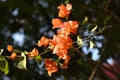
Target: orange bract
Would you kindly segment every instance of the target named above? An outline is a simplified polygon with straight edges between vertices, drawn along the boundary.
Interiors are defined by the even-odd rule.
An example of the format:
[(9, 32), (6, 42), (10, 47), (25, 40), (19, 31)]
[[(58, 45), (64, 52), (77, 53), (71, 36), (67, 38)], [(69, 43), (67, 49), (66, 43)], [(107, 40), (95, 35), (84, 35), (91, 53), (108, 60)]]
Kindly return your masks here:
[(47, 38), (43, 36), (38, 42), (38, 46), (40, 47), (43, 46), (47, 46), (48, 44), (48, 39)]
[(76, 32), (78, 28), (79, 25), (77, 21), (66, 21), (68, 22), (64, 22), (63, 26), (62, 31), (67, 33), (68, 34), (72, 33), (75, 34), (76, 34)]
[(35, 48), (30, 52), (28, 53), (28, 57), (31, 58), (38, 55), (39, 54), (37, 49)]
[(72, 7), (72, 5), (71, 4), (67, 4), (65, 7), (62, 3), (62, 5), (58, 7), (59, 11), (58, 16), (62, 18), (66, 17), (70, 14)]
[(50, 77), (51, 75), (51, 74), (58, 71), (58, 67), (56, 66), (59, 65), (55, 62), (51, 60), (53, 59), (50, 58), (48, 59), (43, 60), (45, 61), (45, 66), (47, 71), (48, 69), (48, 73)]
[(73, 42), (71, 38), (69, 37), (67, 33), (62, 31), (63, 30), (60, 31), (59, 29), (58, 33), (58, 37), (59, 35), (61, 39), (65, 41), (66, 47), (70, 48), (71, 47), (72, 47)]
[(53, 51), (53, 54), (57, 54), (55, 55), (59, 56), (60, 60), (62, 57), (62, 59), (66, 59), (66, 57), (68, 53), (67, 49), (64, 48), (66, 47), (62, 44), (57, 44)]
[(17, 55), (14, 51), (9, 58), (12, 60), (16, 60), (14, 59), (18, 56)]
[(62, 34), (58, 34), (60, 35), (54, 35), (53, 39), (49, 41), (50, 45), (50, 47), (51, 45), (53, 50), (57, 44), (58, 45), (59, 43), (60, 46), (58, 47), (63, 47), (65, 49), (69, 49), (72, 45), (73, 41), (72, 40), (69, 36), (65, 36)]
[(11, 52), (13, 51), (13, 46), (12, 45), (8, 45), (7, 48), (8, 51)]
[(62, 21), (61, 19), (55, 18), (52, 20), (53, 27), (55, 28), (59, 28), (63, 22)]
[[(78, 30), (78, 25), (79, 25), (77, 21), (67, 21), (63, 22), (62, 20), (58, 18), (55, 18), (52, 20), (53, 28), (61, 28), (57, 31), (57, 35), (55, 35), (54, 34), (53, 39), (47, 39), (46, 37), (42, 37), (41, 40), (38, 41), (38, 46), (40, 46), (41, 48), (42, 45), (47, 46), (48, 44), (50, 45), (50, 49), (54, 50), (52, 51), (54, 52), (52, 53), (57, 55), (59, 59), (63, 59), (64, 61), (64, 63), (59, 65), (61, 66), (59, 67), (63, 68), (67, 68), (68, 67), (69, 59), (70, 61), (70, 56), (68, 54), (68, 49), (70, 49), (72, 47), (73, 41), (70, 36), (71, 32), (72, 34), (76, 34), (77, 28)], [(58, 63), (54, 61), (53, 62), (51, 58), (47, 59), (45, 59), (45, 66), (47, 71), (48, 69), (48, 73), (50, 77), (52, 73), (58, 71), (58, 66), (57, 68), (59, 61)], [(72, 7), (72, 5), (71, 4), (67, 4), (65, 7), (63, 4), (58, 7), (59, 11), (58, 16), (61, 18), (65, 18), (66, 16), (66, 20), (69, 15), (71, 11)]]
[(73, 42), (71, 38), (68, 36), (65, 35), (67, 34), (62, 34), (60, 31), (58, 35), (54, 35), (53, 39), (49, 41), (49, 43), (51, 47), (52, 51), (53, 49), (53, 54), (56, 54), (59, 58), (66, 59), (66, 57), (68, 53), (68, 49), (72, 47)]
[(64, 63), (59, 66), (62, 68), (68, 68), (68, 64), (70, 59), (70, 56), (67, 55)]

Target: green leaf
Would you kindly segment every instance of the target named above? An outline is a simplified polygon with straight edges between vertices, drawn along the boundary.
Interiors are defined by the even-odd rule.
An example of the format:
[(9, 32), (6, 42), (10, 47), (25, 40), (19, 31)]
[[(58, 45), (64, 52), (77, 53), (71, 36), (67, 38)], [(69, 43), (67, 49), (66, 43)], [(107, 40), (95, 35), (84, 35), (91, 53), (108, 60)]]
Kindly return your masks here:
[(0, 55), (3, 53), (4, 49), (0, 49), (1, 51), (0, 50)]
[(98, 26), (97, 25), (89, 32), (94, 32), (96, 30)]
[(80, 59), (78, 59), (77, 63), (80, 65), (82, 65), (82, 60)]
[(4, 57), (0, 56), (0, 69), (3, 73), (4, 71), (4, 75), (5, 74), (9, 73), (8, 63), (6, 59)]
[(16, 64), (19, 69), (26, 69), (26, 57), (24, 52), (22, 52), (20, 57), (17, 57), (15, 61)]
[(98, 27), (94, 24), (89, 24), (87, 27), (89, 32), (92, 32), (96, 30), (97, 28)]
[(87, 21), (88, 23), (88, 17), (85, 17), (82, 23), (82, 25), (86, 23)]
[(104, 25), (108, 25), (110, 22), (111, 16), (107, 16), (104, 20)]
[(93, 48), (95, 45), (91, 40), (90, 43), (90, 48)]
[(41, 65), (42, 59), (40, 55), (36, 55), (38, 56), (35, 56), (35, 59), (39, 65), (40, 63)]
[(78, 34), (77, 37), (77, 43), (79, 47), (82, 47), (83, 44), (82, 39)]

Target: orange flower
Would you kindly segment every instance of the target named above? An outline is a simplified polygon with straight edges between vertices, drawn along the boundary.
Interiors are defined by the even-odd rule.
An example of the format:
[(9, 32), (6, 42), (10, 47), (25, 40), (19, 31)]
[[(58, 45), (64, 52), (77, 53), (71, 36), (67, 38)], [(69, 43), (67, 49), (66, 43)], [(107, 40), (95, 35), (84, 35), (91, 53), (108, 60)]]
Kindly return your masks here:
[(52, 20), (53, 27), (55, 28), (59, 28), (63, 22), (62, 21), (61, 19), (55, 18)]
[(53, 50), (57, 43), (56, 42), (54, 39), (50, 39), (49, 41), (50, 49)]
[(48, 44), (48, 39), (47, 38), (43, 36), (38, 42), (38, 46), (40, 47), (43, 46), (47, 46)]
[(70, 28), (71, 33), (76, 34), (76, 32), (78, 28), (79, 25), (77, 21), (69, 21), (70, 26), (71, 24), (71, 30)]
[(65, 47), (63, 44), (59, 43), (60, 44), (57, 44), (53, 51), (53, 54), (56, 54), (59, 58), (59, 59), (63, 58), (61, 59), (66, 59), (66, 55), (68, 54), (67, 48), (66, 50)]
[(29, 58), (31, 58), (37, 56), (39, 54), (37, 49), (35, 47), (32, 51), (27, 54)]
[(66, 36), (70, 35), (65, 32), (59, 29), (58, 31), (57, 29), (57, 34), (61, 36), (62, 37), (68, 37)]
[[(73, 42), (71, 38), (69, 37), (67, 33), (62, 31), (62, 30), (60, 31), (59, 29), (58, 31), (58, 37), (59, 35), (61, 39), (64, 40), (64, 44), (63, 42), (64, 45), (65, 43), (68, 50), (71, 46), (72, 47)], [(60, 42), (60, 41), (59, 40), (59, 42)]]
[(18, 56), (17, 55), (14, 51), (9, 58), (9, 59), (14, 60), (16, 60), (14, 59)]
[(57, 64), (58, 66), (57, 62), (51, 60), (53, 59), (50, 58), (48, 59), (43, 60), (45, 61), (45, 67), (48, 72), (48, 75), (51, 76), (51, 74), (58, 71), (58, 69)]
[(62, 18), (66, 17), (70, 14), (72, 7), (72, 5), (71, 4), (67, 4), (65, 7), (62, 3), (62, 5), (58, 7), (59, 11), (58, 16)]
[(67, 55), (64, 63), (59, 65), (61, 66), (60, 67), (65, 69), (68, 68), (68, 64), (70, 59), (70, 56)]
[(67, 33), (68, 34), (72, 33), (75, 34), (76, 34), (76, 32), (78, 28), (79, 25), (77, 21), (66, 21), (68, 22), (64, 22), (63, 26), (62, 31)]
[[(58, 44), (61, 45), (61, 47), (63, 47), (64, 49), (69, 49), (72, 46), (72, 43), (73, 43), (72, 39), (69, 36), (65, 36), (61, 34), (61, 35), (54, 35), (54, 36), (52, 40), (49, 40), (49, 44), (50, 44), (51, 49), (53, 50), (56, 47), (56, 45), (58, 45)], [(60, 46), (59, 47), (60, 47)]]
[(8, 45), (7, 48), (8, 51), (11, 52), (13, 51), (13, 46), (12, 45)]
[(59, 58), (66, 59), (66, 57), (68, 53), (68, 50), (71, 46), (72, 48), (72, 43), (73, 43), (72, 39), (68, 36), (65, 35), (61, 33), (57, 34), (59, 35), (54, 35), (53, 40), (50, 41), (50, 46), (52, 46), (53, 52), (53, 54), (56, 54)]

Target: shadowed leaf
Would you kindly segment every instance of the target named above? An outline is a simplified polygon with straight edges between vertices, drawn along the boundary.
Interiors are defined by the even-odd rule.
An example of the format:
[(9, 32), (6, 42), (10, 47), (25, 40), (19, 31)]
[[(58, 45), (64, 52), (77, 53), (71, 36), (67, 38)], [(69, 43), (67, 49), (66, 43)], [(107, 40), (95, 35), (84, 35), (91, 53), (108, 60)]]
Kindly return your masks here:
[(8, 64), (7, 60), (3, 57), (1, 55), (0, 57), (0, 70), (6, 74), (9, 73)]

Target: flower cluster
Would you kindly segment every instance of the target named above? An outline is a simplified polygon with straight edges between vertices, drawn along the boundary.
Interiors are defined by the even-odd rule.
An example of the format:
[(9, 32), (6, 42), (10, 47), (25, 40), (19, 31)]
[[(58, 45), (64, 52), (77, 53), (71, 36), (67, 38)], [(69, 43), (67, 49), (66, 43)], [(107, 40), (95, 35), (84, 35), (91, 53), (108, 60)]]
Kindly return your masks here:
[(13, 53), (10, 55), (12, 56), (8, 56), (9, 59), (14, 60), (15, 60), (17, 56), (16, 52), (13, 51), (13, 49), (14, 49), (12, 45), (8, 45), (7, 48), (8, 51)]
[(58, 71), (58, 67), (57, 66), (58, 64), (56, 62), (52, 61), (51, 57), (50, 59), (45, 59), (45, 63), (48, 63), (44, 65), (46, 66), (46, 70), (48, 70), (48, 73), (51, 77), (51, 73)]
[(61, 18), (55, 18), (52, 20), (53, 28), (59, 28), (57, 32), (57, 35), (55, 35), (54, 34), (53, 39), (47, 39), (47, 38), (43, 36), (38, 42), (38, 46), (40, 47), (43, 46), (47, 47), (45, 46), (49, 45), (51, 50), (53, 50), (53, 54), (56, 54), (58, 57), (58, 59), (63, 59), (64, 61), (64, 63), (62, 64), (56, 61), (53, 61), (52, 58), (46, 59), (45, 60), (45, 65), (46, 69), (48, 72), (48, 73), (50, 77), (52, 73), (58, 71), (58, 63), (61, 69), (62, 68), (66, 68), (68, 67), (69, 59), (70, 61), (70, 56), (68, 54), (68, 49), (70, 49), (72, 47), (73, 41), (70, 36), (70, 34), (76, 34), (77, 29), (79, 24), (78, 23), (77, 21), (71, 21), (73, 20), (67, 21), (62, 21), (61, 17), (62, 19), (63, 18), (68, 17), (71, 11), (72, 7), (72, 5), (71, 4), (67, 4), (66, 6), (62, 4), (62, 6), (61, 4), (58, 8), (59, 10), (58, 17), (59, 17)]
[(35, 47), (31, 52), (27, 52), (29, 53), (27, 54), (29, 58), (32, 58), (38, 55), (39, 53), (37, 49)]
[[(12, 53), (10, 56), (8, 56), (9, 59), (14, 60), (18, 57), (16, 53), (16, 52), (20, 52), (15, 50), (14, 49), (12, 45), (8, 45), (7, 48), (8, 51)], [(29, 57), (27, 58), (33, 58), (38, 55), (39, 55), (39, 53), (37, 49), (35, 47), (31, 52), (27, 52), (27, 54), (25, 54)], [(45, 44), (45, 43), (44, 42), (44, 44)]]
[(62, 5), (58, 7), (59, 11), (58, 16), (62, 18), (66, 17), (70, 14), (72, 7), (72, 5), (71, 4), (67, 4), (65, 7), (62, 3)]

